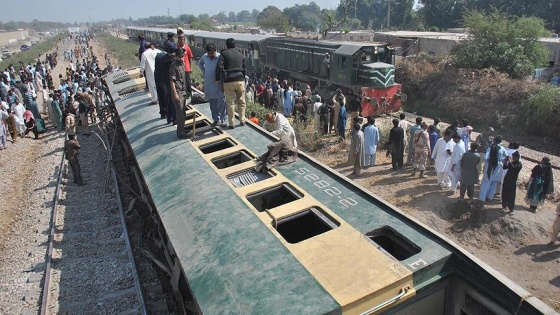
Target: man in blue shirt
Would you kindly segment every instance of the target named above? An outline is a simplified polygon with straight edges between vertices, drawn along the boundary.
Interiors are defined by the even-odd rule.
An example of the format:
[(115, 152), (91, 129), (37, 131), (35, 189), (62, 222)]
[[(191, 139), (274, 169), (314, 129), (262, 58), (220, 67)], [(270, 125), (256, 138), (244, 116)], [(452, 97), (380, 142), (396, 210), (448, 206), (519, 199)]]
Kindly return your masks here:
[(205, 46), (206, 53), (199, 59), (199, 66), (204, 76), (204, 88), (205, 98), (209, 101), (213, 122), (213, 126), (215, 126), (219, 123), (225, 123), (226, 109), (224, 95), (220, 86), (215, 82), (216, 70), (220, 56), (220, 53), (216, 52), (216, 48), (211, 43)]

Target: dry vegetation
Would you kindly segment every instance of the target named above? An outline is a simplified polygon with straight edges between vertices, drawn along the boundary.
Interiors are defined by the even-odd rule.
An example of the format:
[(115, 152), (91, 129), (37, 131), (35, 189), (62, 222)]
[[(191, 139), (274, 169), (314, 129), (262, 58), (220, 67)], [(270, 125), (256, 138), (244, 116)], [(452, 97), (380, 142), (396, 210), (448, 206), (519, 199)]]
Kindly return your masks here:
[(429, 117), (439, 116), (447, 120), (467, 118), (480, 130), (489, 125), (502, 129), (507, 133), (516, 134), (522, 132), (538, 136), (555, 137), (560, 131), (560, 119), (557, 114), (560, 110), (560, 101), (558, 89), (551, 86), (527, 80), (514, 80), (505, 75), (492, 69), (472, 70), (458, 69), (448, 65), (445, 61), (436, 63), (426, 58), (419, 57), (404, 59), (400, 64), (401, 69), (398, 81), (403, 83), (409, 98), (405, 109)]

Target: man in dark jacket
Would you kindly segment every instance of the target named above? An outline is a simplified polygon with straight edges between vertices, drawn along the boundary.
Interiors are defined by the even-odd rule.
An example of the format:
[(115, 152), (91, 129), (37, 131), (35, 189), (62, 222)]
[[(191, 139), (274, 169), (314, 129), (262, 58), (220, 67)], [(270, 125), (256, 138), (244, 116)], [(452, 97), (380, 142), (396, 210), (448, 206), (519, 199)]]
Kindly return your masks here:
[(156, 85), (157, 94), (158, 98), (159, 112), (162, 119), (166, 118), (167, 104), (169, 97), (168, 91), (166, 88), (167, 81), (165, 74), (166, 69), (169, 69), (171, 58), (167, 57), (167, 52), (161, 52), (156, 55), (155, 59), (154, 78)]
[(171, 90), (171, 95), (175, 110), (175, 123), (177, 126), (177, 136), (180, 138), (187, 138), (187, 135), (184, 129), (185, 121), (185, 112), (184, 105), (186, 94), (186, 88), (185, 81), (186, 77), (184, 67), (184, 62), (183, 58), (185, 54), (184, 48), (178, 48), (175, 54), (176, 57), (171, 64), (169, 72), (169, 78)]
[(240, 124), (242, 127), (245, 123), (245, 99), (244, 97), (246, 68), (243, 55), (235, 49), (235, 40), (229, 37), (226, 41), (226, 49), (222, 51), (218, 63), (218, 67), (216, 73), (216, 82), (222, 81), (226, 99), (229, 128), (234, 129), (235, 101), (237, 101)]
[(392, 158), (392, 164), (393, 170), (403, 169), (404, 144), (404, 129), (398, 126), (400, 120), (396, 119), (392, 120), (394, 127), (390, 130), (389, 139), (388, 146), (389, 144), (389, 150), (391, 154)]

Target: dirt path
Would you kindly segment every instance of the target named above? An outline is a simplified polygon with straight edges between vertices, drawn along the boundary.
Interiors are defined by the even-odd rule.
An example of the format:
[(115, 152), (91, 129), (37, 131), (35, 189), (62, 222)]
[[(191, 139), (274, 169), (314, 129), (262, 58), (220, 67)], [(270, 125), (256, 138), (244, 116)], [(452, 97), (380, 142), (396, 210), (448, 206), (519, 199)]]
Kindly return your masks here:
[[(363, 170), (362, 175), (358, 177), (351, 175), (352, 167), (343, 164), (347, 159), (347, 144), (337, 142), (335, 136), (330, 136), (328, 145), (322, 150), (311, 155), (404, 211), (448, 237), (541, 299), (547, 304), (560, 312), (560, 244), (552, 247), (545, 244), (549, 243), (551, 227), (554, 217), (555, 204), (549, 202), (536, 213), (532, 213), (523, 201), (524, 189), (518, 188), (516, 213), (512, 216), (501, 210), (501, 202), (497, 199), (485, 205), (476, 200), (472, 202), (460, 201), (458, 197), (438, 188), (435, 170), (427, 171), (428, 178), (412, 177), (410, 168), (393, 173), (389, 158), (385, 156), (385, 151), (378, 151), (376, 166)], [(521, 185), (528, 180), (521, 175), (519, 180)], [(475, 187), (475, 196), (478, 196), (478, 187)]]

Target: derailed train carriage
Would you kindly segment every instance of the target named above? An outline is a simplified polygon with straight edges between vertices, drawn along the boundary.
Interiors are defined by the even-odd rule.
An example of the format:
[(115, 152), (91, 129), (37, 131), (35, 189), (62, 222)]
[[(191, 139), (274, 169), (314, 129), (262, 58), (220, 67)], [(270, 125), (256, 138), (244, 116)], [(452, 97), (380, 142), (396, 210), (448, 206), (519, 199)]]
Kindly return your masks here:
[[(309, 84), (323, 95), (331, 95), (338, 87), (349, 96), (361, 96), (362, 116), (373, 116), (398, 111), (406, 98), (402, 85), (395, 82), (395, 49), (384, 43), (362, 43), (301, 39), (272, 35), (261, 35), (185, 30), (185, 34), (196, 58), (202, 56), (206, 44), (211, 43), (217, 47), (218, 51), (225, 48), (226, 39), (232, 37), (236, 39), (236, 47), (245, 57), (248, 73), (264, 74), (268, 73), (276, 74), (281, 78), (292, 79)], [(156, 29), (152, 28), (128, 27), (127, 33), (131, 39), (136, 39), (139, 34), (144, 34), (148, 40), (158, 42), (165, 38), (167, 32), (176, 32), (172, 29)], [(328, 62), (324, 59), (327, 54)]]
[(153, 231), (166, 255), (165, 261), (158, 261), (158, 265), (168, 272), (188, 314), (425, 314), (429, 315), (528, 314), (556, 314), (553, 310), (526, 291), (449, 240), (301, 151), (296, 162), (262, 173), (255, 172), (256, 158), (275, 137), (250, 121), (246, 126), (228, 130), (211, 126), (209, 104), (186, 105), (187, 130), (198, 130), (189, 141), (177, 139), (174, 127), (164, 125), (143, 89), (143, 78), (133, 79), (138, 69), (108, 75), (105, 79), (117, 116), (116, 122), (124, 134), (137, 179), (141, 184), (142, 200), (150, 205), (158, 229)]

